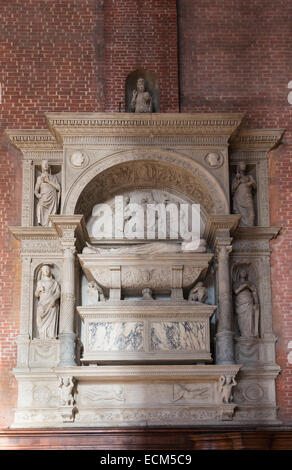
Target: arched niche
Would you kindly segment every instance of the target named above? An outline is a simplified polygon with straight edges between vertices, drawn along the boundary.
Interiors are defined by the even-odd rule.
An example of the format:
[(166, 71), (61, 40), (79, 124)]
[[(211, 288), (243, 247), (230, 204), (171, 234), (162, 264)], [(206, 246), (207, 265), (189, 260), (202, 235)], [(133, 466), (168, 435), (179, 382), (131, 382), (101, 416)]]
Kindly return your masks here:
[(132, 99), (133, 92), (136, 88), (137, 81), (139, 78), (143, 78), (145, 83), (145, 91), (149, 92), (152, 98), (152, 112), (160, 112), (160, 97), (158, 81), (157, 75), (153, 72), (148, 70), (138, 69), (129, 74), (126, 80), (125, 94), (126, 112), (132, 112), (130, 104)]
[(197, 162), (186, 156), (170, 151), (158, 149), (151, 149), (151, 153), (144, 150), (134, 150), (115, 153), (107, 156), (89, 167), (77, 178), (69, 189), (65, 199), (62, 214), (83, 214), (87, 221), (94, 205), (105, 201), (119, 192), (124, 192), (128, 190), (154, 188), (172, 192), (192, 203), (200, 204), (206, 217), (210, 215), (229, 213), (229, 203), (227, 195), (219, 183), (209, 171)]

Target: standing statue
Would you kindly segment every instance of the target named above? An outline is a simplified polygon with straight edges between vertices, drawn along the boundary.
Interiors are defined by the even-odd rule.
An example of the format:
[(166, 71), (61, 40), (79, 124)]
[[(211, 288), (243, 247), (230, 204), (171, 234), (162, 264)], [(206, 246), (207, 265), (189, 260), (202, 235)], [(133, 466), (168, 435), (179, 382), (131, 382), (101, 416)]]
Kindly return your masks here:
[(205, 303), (205, 302), (207, 298), (207, 289), (203, 284), (203, 282), (198, 282), (191, 290), (189, 294), (188, 300), (191, 301), (195, 301), (201, 303)]
[(150, 93), (146, 91), (145, 86), (145, 82), (143, 78), (139, 78), (137, 81), (137, 90), (134, 90), (133, 93), (130, 107), (133, 112), (140, 113), (151, 113), (152, 111), (152, 99)]
[(258, 296), (256, 288), (253, 283), (249, 282), (247, 273), (244, 269), (239, 272), (239, 282), (235, 283), (233, 289), (235, 296), (235, 310), (237, 317), (238, 325), (241, 337), (249, 338), (254, 337), (258, 337), (259, 333), (258, 329), (259, 321), (259, 303)]
[(49, 166), (47, 160), (43, 160), (41, 165), (42, 171), (41, 175), (37, 179), (34, 194), (38, 200), (37, 207), (36, 211), (38, 224), (42, 226), (49, 226), (49, 216), (56, 214), (58, 208), (60, 196), (60, 185), (58, 182), (57, 178), (49, 173)]
[(237, 168), (237, 173), (233, 180), (232, 184), (233, 206), (233, 213), (241, 215), (241, 219), (240, 226), (255, 226), (255, 215), (253, 199), (253, 191), (256, 190), (256, 184), (253, 177), (250, 175), (245, 174), (246, 168), (246, 163), (240, 163)]
[(60, 289), (59, 285), (52, 275), (50, 267), (47, 264), (41, 267), (41, 277), (37, 284), (35, 295), (39, 300), (37, 308), (37, 327), (40, 339), (49, 339), (57, 337), (58, 320), (59, 308)]

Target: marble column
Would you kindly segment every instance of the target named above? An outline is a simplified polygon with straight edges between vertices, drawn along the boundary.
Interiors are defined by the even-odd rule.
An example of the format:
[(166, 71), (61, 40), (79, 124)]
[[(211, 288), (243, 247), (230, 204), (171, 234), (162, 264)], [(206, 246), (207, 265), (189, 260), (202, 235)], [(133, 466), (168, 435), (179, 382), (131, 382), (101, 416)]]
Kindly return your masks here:
[(76, 335), (74, 331), (75, 315), (75, 255), (76, 251), (74, 246), (69, 247), (65, 246), (63, 249), (63, 260), (61, 300), (60, 327), (60, 359), (59, 366), (72, 366), (76, 365), (75, 354), (75, 347)]
[(230, 277), (229, 256), (232, 250), (231, 241), (233, 239), (224, 240), (216, 239), (216, 250), (218, 266), (218, 295), (219, 305), (216, 341), (216, 364), (234, 364), (234, 353), (232, 315), (232, 289)]
[(234, 364), (233, 324), (232, 293), (232, 288), (230, 276), (230, 268), (229, 257), (232, 250), (232, 236), (238, 226), (241, 216), (237, 214), (228, 214), (224, 215), (215, 215), (208, 218), (205, 228), (204, 237), (210, 247), (215, 251), (218, 265), (217, 276), (218, 300), (217, 322), (216, 345), (216, 363), (224, 365)]
[(60, 357), (58, 366), (76, 366), (76, 342), (75, 321), (75, 289), (76, 285), (75, 274), (76, 252), (77, 254), (76, 245), (80, 249), (83, 247), (88, 236), (84, 222), (83, 216), (77, 215), (70, 216), (62, 215), (49, 216), (53, 226), (57, 232), (63, 253), (63, 265), (62, 274), (61, 297), (60, 326), (59, 328), (60, 348)]

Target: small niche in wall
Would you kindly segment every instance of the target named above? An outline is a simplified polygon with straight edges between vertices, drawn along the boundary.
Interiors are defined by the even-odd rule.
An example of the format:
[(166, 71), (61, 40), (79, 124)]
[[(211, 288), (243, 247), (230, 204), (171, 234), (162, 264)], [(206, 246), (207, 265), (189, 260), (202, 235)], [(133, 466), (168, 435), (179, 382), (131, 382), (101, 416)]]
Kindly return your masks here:
[(135, 112), (135, 108), (133, 105), (133, 92), (137, 90), (137, 82), (140, 78), (144, 80), (145, 93), (149, 93), (152, 103), (150, 112), (160, 112), (160, 95), (159, 90), (158, 79), (155, 73), (151, 71), (141, 69), (137, 69), (129, 74), (126, 80), (126, 95), (125, 99), (126, 107), (126, 112)]

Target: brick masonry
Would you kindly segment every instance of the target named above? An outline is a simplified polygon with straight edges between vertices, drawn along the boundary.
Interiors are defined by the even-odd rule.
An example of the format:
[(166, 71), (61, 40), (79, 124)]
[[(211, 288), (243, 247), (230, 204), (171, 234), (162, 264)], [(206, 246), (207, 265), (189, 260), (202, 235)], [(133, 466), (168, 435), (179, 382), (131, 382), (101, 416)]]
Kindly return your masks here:
[(0, 280), (1, 289), (0, 320), (0, 428), (10, 424), (16, 400), (16, 385), (10, 370), (15, 366), (16, 352), (14, 340), (18, 332), (20, 280), (19, 246), (7, 232), (7, 225), (20, 225), (21, 181), (21, 155), (7, 141), (3, 133), (4, 128), (45, 128), (44, 112), (53, 111), (117, 111), (124, 106), (126, 77), (131, 71), (141, 68), (154, 71), (159, 76), (161, 112), (219, 112), (228, 111), (246, 113), (244, 126), (256, 128), (287, 128), (283, 143), (269, 154), (270, 178), (271, 224), (283, 226), (282, 234), (273, 242), (272, 269), (272, 289), (275, 332), (279, 338), (277, 345), (277, 360), (283, 371), (277, 382), (277, 389), (280, 418), (286, 423), (292, 423), (292, 366), (288, 364), (288, 342), (292, 340), (292, 229), (292, 146), (291, 106), (288, 102), (288, 83), (292, 78), (292, 36), (290, 30), (292, 6), (288, 1), (259, 0), (197, 0), (193, 2), (186, 0), (150, 0), (146, 2), (130, 0), (11, 0), (1, 2), (0, 10), (2, 27), (0, 32), (2, 101), (0, 105), (1, 126), (0, 147), (0, 257), (1, 261)]

